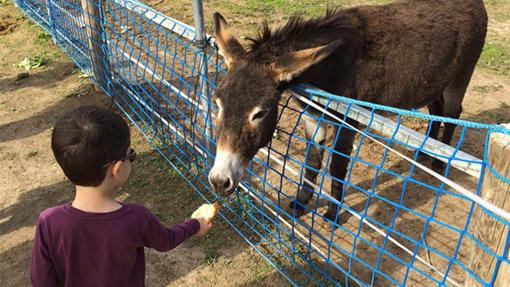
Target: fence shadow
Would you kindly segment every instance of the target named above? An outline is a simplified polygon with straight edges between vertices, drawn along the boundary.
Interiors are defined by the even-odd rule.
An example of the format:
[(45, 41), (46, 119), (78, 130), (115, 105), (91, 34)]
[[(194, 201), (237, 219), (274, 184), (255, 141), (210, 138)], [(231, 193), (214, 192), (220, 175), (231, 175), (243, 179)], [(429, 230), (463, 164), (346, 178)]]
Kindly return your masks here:
[[(470, 115), (461, 118), (463, 119), (471, 121), (492, 124), (510, 123), (510, 107), (502, 102), (499, 107), (477, 113), (477, 114)], [(483, 158), (487, 131), (482, 129), (470, 129), (465, 134), (464, 139), (464, 143), (461, 149), (466, 152), (470, 153), (475, 156), (479, 158)], [(459, 138), (460, 129), (457, 129), (454, 138), (453, 143), (457, 142)]]
[(26, 226), (31, 226), (35, 225), (38, 216), (40, 212), (49, 207), (64, 203), (72, 198), (74, 188), (70, 182), (60, 182), (52, 185), (39, 187), (27, 192), (21, 194), (16, 203), (0, 211), (0, 235), (4, 235), (11, 232)]
[(81, 86), (74, 91), (67, 97), (54, 104), (47, 107), (41, 111), (36, 113), (30, 117), (0, 125), (0, 143), (21, 139), (35, 135), (52, 127), (56, 121), (56, 119), (66, 111), (84, 104), (104, 104), (108, 99), (102, 93), (94, 92), (94, 86), (92, 83), (88, 83)]
[(29, 262), (32, 246), (33, 245), (32, 241), (26, 241), (4, 252), (0, 253), (0, 281), (4, 287), (30, 286), (29, 275)]
[(38, 87), (42, 88), (47, 87), (59, 82), (77, 72), (77, 69), (73, 62), (49, 62), (47, 65), (35, 70), (26, 71), (21, 69), (19, 70), (19, 74), (24, 73), (28, 73), (28, 77), (19, 79), (18, 76), (0, 79), (0, 89), (4, 92), (10, 92), (27, 87)]

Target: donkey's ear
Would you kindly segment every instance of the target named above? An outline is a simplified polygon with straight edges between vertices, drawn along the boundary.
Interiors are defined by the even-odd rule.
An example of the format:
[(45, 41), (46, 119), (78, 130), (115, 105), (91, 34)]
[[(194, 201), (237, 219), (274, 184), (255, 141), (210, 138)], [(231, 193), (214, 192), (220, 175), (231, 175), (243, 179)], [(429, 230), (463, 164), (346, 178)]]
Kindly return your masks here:
[(275, 80), (278, 82), (287, 82), (298, 76), (309, 68), (327, 57), (337, 50), (346, 41), (342, 40), (337, 40), (325, 45), (313, 48), (306, 49), (293, 52), (277, 57), (274, 63), (270, 65), (270, 70), (273, 72)]
[(235, 62), (244, 55), (245, 51), (239, 42), (229, 33), (228, 29), (228, 25), (226, 21), (220, 13), (214, 13), (214, 18), (216, 34), (216, 43), (219, 49), (220, 54), (224, 57), (226, 63), (228, 68), (232, 67), (233, 63)]

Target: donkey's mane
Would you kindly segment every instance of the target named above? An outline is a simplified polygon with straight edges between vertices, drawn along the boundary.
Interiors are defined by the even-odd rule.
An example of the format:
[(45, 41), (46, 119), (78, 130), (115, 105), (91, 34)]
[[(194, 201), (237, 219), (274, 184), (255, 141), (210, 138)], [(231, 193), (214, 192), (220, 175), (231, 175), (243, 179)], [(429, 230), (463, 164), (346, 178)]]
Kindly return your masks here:
[(352, 23), (346, 10), (340, 10), (337, 8), (328, 8), (326, 12), (323, 16), (307, 19), (298, 16), (294, 16), (289, 19), (286, 24), (275, 29), (271, 29), (266, 20), (263, 24), (263, 28), (256, 38), (246, 38), (251, 42), (247, 49), (251, 50), (255, 50), (265, 44), (269, 43), (273, 45), (283, 44), (293, 40), (314, 38), (330, 31), (337, 31), (340, 29), (345, 29), (352, 28)]

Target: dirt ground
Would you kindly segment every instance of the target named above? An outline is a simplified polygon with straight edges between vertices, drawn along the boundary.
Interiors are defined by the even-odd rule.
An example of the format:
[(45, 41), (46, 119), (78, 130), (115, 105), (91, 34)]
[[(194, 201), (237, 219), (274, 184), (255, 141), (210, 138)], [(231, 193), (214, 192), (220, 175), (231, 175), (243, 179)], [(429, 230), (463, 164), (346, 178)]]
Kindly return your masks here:
[[(51, 127), (58, 116), (69, 109), (85, 104), (110, 105), (105, 95), (94, 92), (93, 87), (74, 65), (36, 25), (32, 24), (9, 2), (2, 0), (0, 6), (0, 286), (29, 286), (27, 274), (35, 222), (39, 213), (45, 208), (70, 200), (72, 196), (72, 188), (54, 161), (50, 148)], [(211, 234), (202, 239), (192, 239), (173, 251), (166, 253), (147, 251), (147, 286), (287, 286), (286, 280), (273, 269), (224, 222), (219, 222)], [(504, 50), (510, 46), (510, 11), (510, 3), (503, 1), (487, 1), (491, 19), (488, 43), (489, 48), (476, 71), (465, 99), (463, 118), (478, 121), (493, 123), (510, 122), (510, 92), (509, 61)], [(144, 138), (133, 128), (133, 143), (140, 155), (129, 183), (120, 191), (119, 200), (145, 204), (167, 224), (177, 223), (188, 215), (202, 202), (195, 194), (146, 142)], [(250, 34), (262, 16), (268, 16), (271, 24), (281, 23), (291, 12), (312, 15), (320, 12), (326, 5), (307, 0), (297, 6), (293, 1), (274, 1), (272, 6), (262, 1), (206, 1), (205, 12), (207, 18), (215, 10), (221, 11), (233, 24), (233, 28), (241, 35)], [(191, 6), (187, 1), (155, 1), (147, 3), (172, 16), (174, 11), (179, 11), (178, 19), (192, 25)], [(36, 55), (44, 59), (44, 65), (30, 70), (26, 78), (19, 74), (27, 71), (14, 65)], [(431, 202), (431, 197), (418, 199), (409, 198), (417, 208), (427, 209)], [(467, 150), (476, 155), (480, 155), (479, 146), (467, 144)], [(391, 184), (388, 180), (381, 188), (391, 199)], [(344, 5), (389, 1), (342, 1)], [(349, 204), (358, 204), (364, 200), (353, 195)], [(385, 209), (380, 207), (370, 212), (381, 215)], [(358, 180), (361, 184), (364, 180), (360, 175)], [(363, 174), (362, 169), (355, 174)]]

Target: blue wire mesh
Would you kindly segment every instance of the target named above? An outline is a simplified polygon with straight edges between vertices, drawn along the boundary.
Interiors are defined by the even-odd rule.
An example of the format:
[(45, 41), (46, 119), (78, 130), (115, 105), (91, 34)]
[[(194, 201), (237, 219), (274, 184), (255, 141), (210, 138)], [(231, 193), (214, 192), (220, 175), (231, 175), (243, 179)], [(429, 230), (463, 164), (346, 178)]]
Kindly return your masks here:
[[(292, 89), (320, 103), (329, 111), (341, 111), (344, 120), (352, 118), (364, 123), (361, 134), (356, 135), (353, 153), (339, 155), (351, 160), (346, 179), (336, 179), (344, 184), (339, 224), (323, 217), (328, 201), (337, 201), (328, 194), (332, 179), (326, 168), (317, 169), (313, 200), (305, 206), (306, 214), (299, 216), (288, 206), (304, 183), (305, 169), (315, 169), (307, 164), (306, 158), (312, 146), (325, 150), (322, 167), (327, 167), (335, 151), (332, 147), (339, 139), (340, 130), (352, 128), (330, 118), (325, 112), (315, 113), (308, 105), (302, 108), (286, 93), (280, 102), (280, 120), (273, 140), (251, 163), (237, 192), (226, 201), (221, 216), (276, 269), (295, 286), (461, 286), (468, 280), (474, 279), (481, 286), (493, 286), (501, 270), (509, 270), (510, 222), (483, 208), (383, 147), (374, 144), (370, 136), (416, 160), (420, 152), (442, 159), (446, 164), (444, 176), (479, 194), (487, 173), (508, 185), (510, 181), (488, 164), (488, 140), (493, 133), (510, 134), (508, 130), (498, 126), (445, 118), (352, 100), (300, 85)], [(210, 101), (210, 94), (226, 72), (223, 62), (212, 44), (200, 49), (195, 44), (195, 33), (192, 27), (166, 16), (134, 0), (112, 0), (88, 2), (97, 14), (92, 16), (81, 7), (85, 2), (74, 0), (16, 0), (16, 5), (48, 32), (76, 64), (94, 80), (156, 148), (174, 169), (207, 201), (217, 200), (209, 188), (207, 175), (214, 159), (215, 144), (212, 133), (216, 108)], [(458, 125), (452, 146), (433, 149), (435, 143), (429, 136), (428, 122), (450, 122)], [(322, 124), (330, 127), (326, 143), (318, 144), (306, 139), (301, 123), (305, 117), (312, 118), (318, 123), (315, 135)], [(487, 244), (487, 239), (474, 231), (482, 216), (485, 224), (502, 228), (500, 248)], [(481, 269), (471, 263), (474, 254), (482, 256)], [(97, 33), (98, 37), (90, 38), (90, 33)]]

